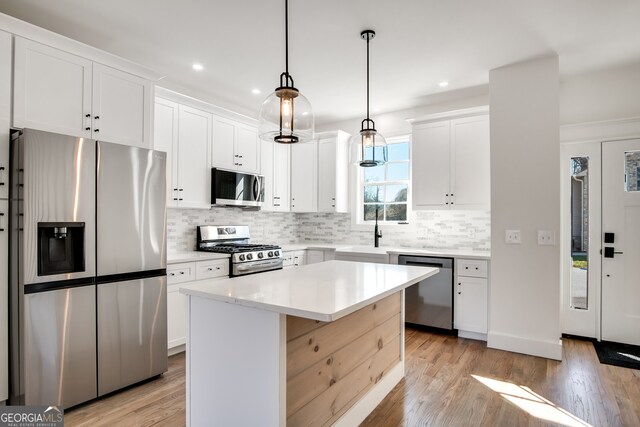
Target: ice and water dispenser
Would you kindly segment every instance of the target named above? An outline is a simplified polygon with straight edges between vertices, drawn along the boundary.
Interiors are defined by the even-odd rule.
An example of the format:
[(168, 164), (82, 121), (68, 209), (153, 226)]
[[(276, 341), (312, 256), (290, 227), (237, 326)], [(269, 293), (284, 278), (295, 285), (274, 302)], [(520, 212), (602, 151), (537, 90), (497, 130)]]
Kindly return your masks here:
[(38, 276), (42, 276), (80, 272), (85, 271), (85, 222), (48, 222), (46, 223), (38, 223)]

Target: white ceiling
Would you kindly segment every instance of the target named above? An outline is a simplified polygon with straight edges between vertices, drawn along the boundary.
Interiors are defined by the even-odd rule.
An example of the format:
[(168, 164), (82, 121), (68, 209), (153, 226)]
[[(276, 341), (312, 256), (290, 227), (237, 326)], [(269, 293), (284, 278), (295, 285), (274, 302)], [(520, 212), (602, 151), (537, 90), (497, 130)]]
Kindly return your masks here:
[[(365, 43), (359, 37), (360, 30), (372, 28), (378, 35), (371, 43), (371, 106), (384, 112), (418, 106), (426, 95), (485, 84), (490, 69), (554, 52), (560, 54), (562, 76), (640, 60), (640, 0), (290, 0), (290, 71), (298, 87), (314, 106), (317, 124), (364, 115), (365, 104)], [(0, 0), (0, 11), (139, 63), (166, 75), (166, 86), (183, 88), (194, 95), (256, 115), (262, 101), (276, 86), (284, 65), (283, 0), (119, 0), (99, 1), (77, 0)], [(193, 62), (203, 63), (205, 70), (197, 73), (190, 67)], [(443, 79), (452, 82), (446, 90), (437, 86)], [(252, 95), (252, 88), (262, 89), (262, 95)]]

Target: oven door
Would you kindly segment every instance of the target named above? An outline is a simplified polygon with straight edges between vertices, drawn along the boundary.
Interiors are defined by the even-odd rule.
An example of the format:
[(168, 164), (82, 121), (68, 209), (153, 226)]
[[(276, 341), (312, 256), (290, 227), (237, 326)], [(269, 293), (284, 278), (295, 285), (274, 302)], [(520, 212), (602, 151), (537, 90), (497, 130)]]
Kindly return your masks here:
[(212, 168), (211, 197), (211, 201), (212, 205), (225, 206), (237, 206), (260, 207), (263, 205), (264, 197), (264, 177), (260, 175), (247, 174), (215, 168)]
[(235, 277), (240, 276), (262, 272), (281, 269), (283, 268), (283, 262), (282, 258), (276, 258), (272, 259), (268, 259), (263, 261), (255, 261), (240, 263), (232, 264), (231, 277)]

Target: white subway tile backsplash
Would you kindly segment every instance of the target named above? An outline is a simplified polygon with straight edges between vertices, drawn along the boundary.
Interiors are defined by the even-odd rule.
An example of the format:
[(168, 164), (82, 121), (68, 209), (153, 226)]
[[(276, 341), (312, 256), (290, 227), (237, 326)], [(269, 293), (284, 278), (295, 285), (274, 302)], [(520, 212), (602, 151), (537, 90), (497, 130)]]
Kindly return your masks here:
[[(352, 229), (350, 214), (320, 213), (303, 214), (250, 211), (234, 208), (213, 208), (209, 210), (168, 209), (168, 252), (186, 251), (195, 249), (196, 235), (196, 226), (205, 224), (228, 225), (243, 224), (249, 225), (253, 242), (273, 243), (320, 242), (355, 245), (373, 245), (373, 232)], [(421, 248), (490, 250), (490, 211), (417, 211), (416, 216), (416, 228), (382, 227), (383, 233), (382, 246), (395, 246)]]

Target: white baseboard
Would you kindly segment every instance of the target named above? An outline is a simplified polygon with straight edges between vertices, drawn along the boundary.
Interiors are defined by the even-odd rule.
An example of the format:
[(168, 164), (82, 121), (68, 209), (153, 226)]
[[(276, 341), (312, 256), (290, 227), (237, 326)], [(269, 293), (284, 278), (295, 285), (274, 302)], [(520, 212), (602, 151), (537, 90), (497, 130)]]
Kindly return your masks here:
[(181, 345), (176, 346), (168, 349), (168, 356), (172, 356), (179, 353), (187, 351), (186, 350), (186, 346), (185, 344), (181, 344)]
[(562, 343), (560, 339), (556, 341), (542, 341), (505, 334), (490, 332), (488, 334), (487, 347), (492, 348), (530, 355), (557, 360), (562, 360)]
[(388, 394), (400, 381), (404, 376), (404, 362), (401, 361), (393, 368), (370, 390), (355, 404), (333, 424), (333, 427), (351, 427), (360, 425), (366, 418), (380, 403)]
[(480, 333), (468, 331), (459, 330), (458, 333), (458, 337), (463, 338), (477, 340), (483, 341), (487, 342), (487, 334)]

